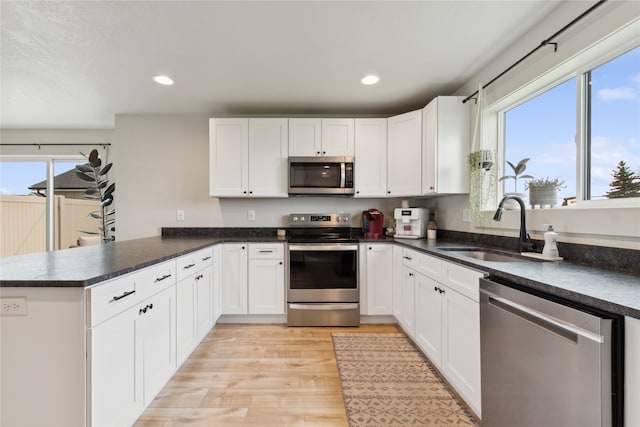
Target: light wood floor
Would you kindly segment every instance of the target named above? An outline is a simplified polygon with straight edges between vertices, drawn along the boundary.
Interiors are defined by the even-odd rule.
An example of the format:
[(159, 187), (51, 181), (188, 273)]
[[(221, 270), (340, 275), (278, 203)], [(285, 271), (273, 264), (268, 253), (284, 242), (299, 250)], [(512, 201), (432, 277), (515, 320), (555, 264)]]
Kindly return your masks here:
[(273, 325), (219, 324), (211, 331), (141, 416), (133, 427), (182, 426), (348, 426), (331, 338), (331, 332), (390, 333), (401, 331), (396, 325), (363, 325), (358, 328), (289, 328), (285, 325)]

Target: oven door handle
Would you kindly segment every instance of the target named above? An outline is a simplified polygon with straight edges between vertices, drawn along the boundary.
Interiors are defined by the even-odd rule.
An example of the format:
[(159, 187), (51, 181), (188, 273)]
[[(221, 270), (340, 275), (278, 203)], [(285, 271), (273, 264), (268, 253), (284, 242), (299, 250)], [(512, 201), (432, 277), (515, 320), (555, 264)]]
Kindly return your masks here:
[(303, 304), (289, 303), (288, 305), (290, 309), (309, 310), (349, 310), (358, 309), (359, 307), (358, 303), (311, 303)]
[(358, 249), (358, 244), (302, 244), (300, 245), (289, 245), (289, 251), (353, 251)]

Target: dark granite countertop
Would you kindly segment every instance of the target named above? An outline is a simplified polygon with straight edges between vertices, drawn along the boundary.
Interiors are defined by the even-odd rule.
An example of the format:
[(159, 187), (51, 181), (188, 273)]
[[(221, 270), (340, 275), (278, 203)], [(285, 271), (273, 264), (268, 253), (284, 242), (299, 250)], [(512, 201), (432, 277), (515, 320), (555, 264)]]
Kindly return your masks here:
[(79, 247), (55, 251), (10, 257), (0, 259), (0, 287), (84, 287), (147, 267), (218, 243), (229, 242), (283, 242), (287, 240), (269, 236), (251, 237), (154, 237), (108, 243), (103, 245)]
[[(94, 246), (80, 247), (52, 252), (10, 257), (0, 259), (0, 287), (85, 287), (219, 243), (230, 242), (285, 242), (286, 239), (268, 235), (243, 235), (239, 233), (229, 236), (186, 236), (182, 235), (146, 238)], [(489, 262), (454, 254), (442, 249), (453, 246), (478, 246), (443, 240), (437, 241), (383, 238), (379, 239), (360, 239), (361, 242), (395, 243), (483, 271), (494, 277), (509, 281), (526, 287), (615, 313), (640, 318), (640, 276), (565, 262), (554, 263), (531, 260), (524, 262)]]

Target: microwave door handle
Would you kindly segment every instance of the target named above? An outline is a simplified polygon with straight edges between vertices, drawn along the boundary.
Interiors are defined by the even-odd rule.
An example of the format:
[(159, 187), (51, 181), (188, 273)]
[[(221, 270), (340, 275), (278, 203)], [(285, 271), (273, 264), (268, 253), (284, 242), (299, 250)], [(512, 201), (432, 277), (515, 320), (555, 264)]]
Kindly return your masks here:
[(341, 175), (340, 188), (345, 188), (346, 174), (345, 168), (346, 170), (345, 162), (341, 162), (340, 165), (341, 171)]

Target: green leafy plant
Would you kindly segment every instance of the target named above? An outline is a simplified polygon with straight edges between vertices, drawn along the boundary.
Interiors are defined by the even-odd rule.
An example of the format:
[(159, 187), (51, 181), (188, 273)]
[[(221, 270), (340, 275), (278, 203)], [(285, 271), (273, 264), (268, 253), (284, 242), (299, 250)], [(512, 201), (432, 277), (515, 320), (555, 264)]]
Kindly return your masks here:
[(113, 164), (109, 163), (102, 167), (102, 161), (97, 150), (95, 149), (87, 156), (82, 153), (87, 159), (88, 163), (80, 165), (76, 165), (76, 175), (84, 181), (90, 183), (83, 196), (85, 199), (98, 201), (100, 209), (89, 213), (90, 217), (98, 221), (100, 233), (96, 232), (82, 231), (87, 234), (101, 234), (103, 242), (107, 242), (115, 240), (114, 231), (115, 233), (115, 209), (111, 208), (114, 199), (115, 183), (110, 184), (106, 177)]
[(506, 175), (499, 178), (499, 181), (503, 181), (507, 179), (514, 179), (514, 192), (517, 192), (517, 183), (518, 179), (534, 179), (534, 177), (530, 175), (523, 175), (526, 169), (526, 165), (530, 158), (526, 158), (521, 160), (515, 165), (507, 160), (506, 163), (511, 167), (513, 171), (513, 175)]
[(551, 179), (547, 177), (548, 178), (537, 178), (539, 179), (534, 178), (529, 181), (525, 182), (525, 189), (536, 188), (547, 188), (562, 189), (566, 187), (564, 180), (560, 180), (556, 178)]

